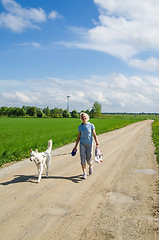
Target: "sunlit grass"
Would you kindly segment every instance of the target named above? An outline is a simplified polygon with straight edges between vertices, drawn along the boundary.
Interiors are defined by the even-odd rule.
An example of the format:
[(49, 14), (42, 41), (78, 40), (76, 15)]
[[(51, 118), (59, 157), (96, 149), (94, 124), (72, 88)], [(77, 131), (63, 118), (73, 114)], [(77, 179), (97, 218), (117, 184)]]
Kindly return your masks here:
[(155, 120), (153, 124), (152, 125), (153, 135), (152, 133), (153, 141), (156, 149), (156, 153), (155, 151), (156, 155), (158, 164), (159, 162), (159, 120)]

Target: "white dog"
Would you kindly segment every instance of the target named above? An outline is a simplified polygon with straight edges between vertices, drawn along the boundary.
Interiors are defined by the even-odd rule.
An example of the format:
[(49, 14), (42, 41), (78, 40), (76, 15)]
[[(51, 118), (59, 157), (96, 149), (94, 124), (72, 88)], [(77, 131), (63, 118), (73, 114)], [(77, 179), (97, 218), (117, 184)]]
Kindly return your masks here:
[(45, 167), (46, 175), (46, 177), (48, 177), (49, 169), (51, 161), (51, 156), (52, 144), (52, 140), (49, 140), (48, 143), (48, 147), (46, 151), (44, 152), (39, 153), (37, 149), (35, 150), (37, 151), (32, 151), (32, 148), (31, 151), (31, 155), (30, 160), (35, 162), (36, 166), (37, 166), (39, 175), (38, 178), (38, 183), (39, 183), (41, 179), (41, 175), (43, 171), (43, 167)]

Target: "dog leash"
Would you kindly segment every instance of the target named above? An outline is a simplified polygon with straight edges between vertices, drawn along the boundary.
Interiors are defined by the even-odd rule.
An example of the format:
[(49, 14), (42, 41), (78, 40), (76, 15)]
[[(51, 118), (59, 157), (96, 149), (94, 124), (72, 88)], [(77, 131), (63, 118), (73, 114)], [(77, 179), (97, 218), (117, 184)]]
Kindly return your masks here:
[(75, 156), (77, 151), (77, 149), (73, 149), (72, 152), (66, 153), (61, 154), (53, 155), (53, 157), (56, 156), (60, 156), (72, 154), (70, 155)]
[(66, 153), (54, 155), (51, 156), (53, 157), (60, 156), (67, 155), (71, 154), (71, 151), (70, 153)]

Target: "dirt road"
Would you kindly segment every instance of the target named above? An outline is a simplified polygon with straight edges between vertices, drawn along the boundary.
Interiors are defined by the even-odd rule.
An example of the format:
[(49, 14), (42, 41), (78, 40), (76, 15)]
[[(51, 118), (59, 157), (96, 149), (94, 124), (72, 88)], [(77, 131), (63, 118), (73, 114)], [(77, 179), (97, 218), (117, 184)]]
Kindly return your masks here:
[(154, 153), (155, 151), (151, 136), (152, 133), (151, 126), (152, 121), (148, 120), (130, 125), (124, 128), (109, 133), (103, 134), (98, 137), (104, 155), (102, 164), (94, 163), (94, 175), (88, 176), (86, 180), (81, 179), (81, 169), (79, 157), (79, 150), (75, 157), (69, 155), (62, 155), (71, 151), (74, 145), (73, 143), (52, 152), (52, 161), (50, 173), (48, 180), (43, 176), (41, 182), (37, 185), (37, 170), (34, 164), (28, 160), (11, 165), (0, 170), (0, 240), (48, 240), (52, 239), (63, 240), (81, 240), (85, 239), (94, 240), (109, 240), (113, 239), (118, 240), (155, 240), (159, 239), (159, 230), (158, 199), (156, 182), (159, 178), (158, 169)]

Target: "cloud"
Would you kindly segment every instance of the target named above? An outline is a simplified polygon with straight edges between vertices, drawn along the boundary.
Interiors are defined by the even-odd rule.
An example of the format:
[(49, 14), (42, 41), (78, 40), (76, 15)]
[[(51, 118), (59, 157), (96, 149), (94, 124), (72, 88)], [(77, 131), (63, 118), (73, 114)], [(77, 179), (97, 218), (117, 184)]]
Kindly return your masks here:
[(67, 95), (70, 95), (70, 109), (71, 111), (75, 109), (79, 111), (89, 109), (91, 109), (95, 101), (99, 102), (102, 106), (102, 112), (158, 112), (159, 92), (159, 78), (150, 76), (127, 76), (119, 73), (108, 76), (103, 76), (93, 75), (86, 79), (76, 79), (70, 80), (57, 78), (35, 79), (29, 79), (24, 82), (20, 82), (20, 86), (18, 81), (0, 81), (1, 88), (0, 93), (0, 106), (19, 106), (26, 105), (35, 106), (43, 108), (47, 106), (51, 109), (55, 107), (66, 109), (67, 105)]
[[(111, 49), (112, 55), (119, 57), (125, 60), (130, 58), (139, 53), (148, 49), (159, 50), (159, 31), (158, 27), (159, 17), (158, 13), (159, 9), (159, 2), (155, 0), (146, 0), (148, 1), (136, 0), (133, 1), (129, 0), (116, 0), (108, 1), (98, 0), (94, 0), (95, 4), (99, 7), (100, 16), (99, 17), (100, 21), (100, 25), (94, 28), (89, 31), (90, 37), (92, 39), (96, 39), (97, 34), (102, 40), (103, 42), (103, 48), (106, 44), (110, 45)], [(113, 52), (113, 46), (117, 46), (118, 51)], [(97, 43), (102, 43), (101, 41), (97, 39)]]
[(48, 18), (53, 20), (58, 18), (62, 18), (62, 16), (56, 11), (51, 11), (48, 16)]
[(17, 45), (26, 47), (31, 46), (37, 48), (41, 47), (41, 44), (40, 44), (36, 42), (26, 42), (24, 43), (23, 43)]
[[(53, 11), (48, 15), (47, 14), (42, 8), (24, 8), (14, 0), (1, 0), (2, 4), (6, 11), (0, 13), (0, 27), (3, 27), (8, 28), (12, 31), (18, 33), (20, 33), (24, 31), (24, 29), (30, 28), (33, 29), (38, 29), (40, 28), (38, 24), (44, 22), (46, 22), (48, 18), (55, 19), (55, 18), (59, 18), (59, 14), (57, 12)], [(54, 16), (53, 18), (53, 14), (54, 12)]]
[(129, 61), (129, 65), (136, 68), (144, 70), (153, 71), (158, 71), (159, 69), (159, 60), (153, 57), (150, 57), (150, 58), (146, 60), (134, 59), (133, 59)]
[(9, 12), (15, 16), (17, 16), (28, 19), (32, 20), (36, 22), (42, 22), (46, 20), (46, 14), (44, 10), (40, 8), (37, 9), (33, 8), (25, 9), (27, 8), (22, 8), (20, 4), (17, 3), (13, 0), (2, 0), (2, 3), (5, 9)]
[(12, 102), (14, 105), (17, 101), (20, 102), (22, 105), (22, 103), (29, 104), (32, 102), (30, 98), (25, 94), (21, 92), (17, 91), (13, 93), (9, 93), (5, 92), (2, 94), (2, 97), (8, 101), (8, 102)]
[[(80, 36), (80, 40), (76, 42), (60, 42), (67, 47), (76, 47), (78, 48), (99, 51), (103, 52), (118, 58), (125, 61), (128, 65), (145, 70), (155, 71), (158, 70), (158, 59), (155, 59), (151, 56), (149, 56), (147, 60), (137, 60), (139, 55), (146, 53), (155, 52), (159, 51), (159, 30), (158, 26), (159, 18), (159, 2), (156, 0), (148, 0), (144, 1), (140, 0), (113, 0), (109, 1), (103, 0), (94, 0), (94, 2), (98, 8), (99, 12), (99, 20), (93, 20), (95, 27), (88, 29), (74, 28), (70, 29)], [(149, 62), (151, 66), (147, 67)]]

